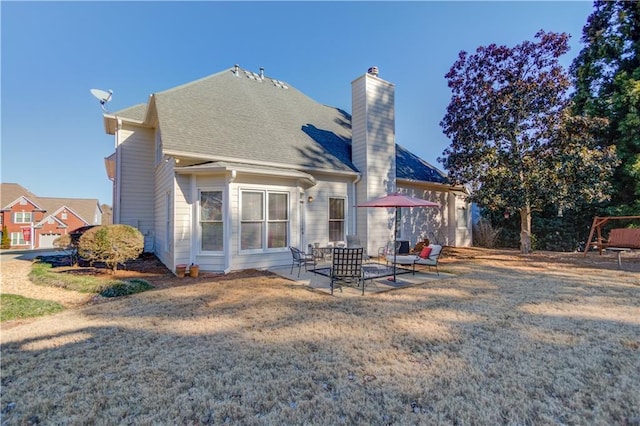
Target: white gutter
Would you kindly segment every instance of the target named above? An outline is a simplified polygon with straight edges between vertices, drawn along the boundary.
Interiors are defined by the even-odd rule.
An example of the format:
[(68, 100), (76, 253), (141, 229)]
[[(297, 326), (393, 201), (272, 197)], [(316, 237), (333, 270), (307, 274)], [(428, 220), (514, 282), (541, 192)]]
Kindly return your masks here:
[(271, 162), (240, 159), (236, 157), (228, 157), (208, 155), (195, 155), (191, 152), (164, 150), (163, 152), (167, 155), (183, 158), (191, 158), (197, 160), (236, 163), (233, 165), (241, 165), (239, 164), (261, 166), (285, 169), (294, 169), (302, 171), (302, 170), (311, 172), (324, 173), (335, 175), (341, 175), (354, 176), (359, 173), (355, 171), (343, 170), (339, 170), (292, 165), (293, 164), (277, 163)]

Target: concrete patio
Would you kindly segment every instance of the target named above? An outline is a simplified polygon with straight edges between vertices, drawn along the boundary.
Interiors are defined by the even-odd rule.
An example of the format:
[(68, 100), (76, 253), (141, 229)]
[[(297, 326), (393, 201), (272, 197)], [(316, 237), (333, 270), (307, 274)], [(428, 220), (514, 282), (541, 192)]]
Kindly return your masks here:
[[(405, 288), (425, 283), (431, 281), (435, 281), (449, 278), (454, 275), (441, 272), (437, 274), (435, 269), (430, 270), (422, 270), (413, 274), (410, 272), (399, 271), (401, 272), (396, 274), (396, 281), (392, 281), (392, 276), (386, 275), (371, 279), (367, 279), (365, 283), (365, 295), (373, 294)], [(292, 271), (291, 265), (286, 266), (270, 268), (269, 271), (294, 282), (325, 294), (330, 294), (330, 278), (320, 273), (313, 272), (311, 266), (307, 272), (302, 266), (298, 277), (298, 267), (294, 266)], [(362, 296), (362, 289), (354, 287), (342, 286), (342, 292), (338, 286), (334, 290), (333, 295), (339, 297), (347, 297)], [(316, 269), (331, 268), (331, 263), (324, 262), (316, 265)], [(364, 266), (385, 268), (385, 264), (373, 263), (369, 263)]]

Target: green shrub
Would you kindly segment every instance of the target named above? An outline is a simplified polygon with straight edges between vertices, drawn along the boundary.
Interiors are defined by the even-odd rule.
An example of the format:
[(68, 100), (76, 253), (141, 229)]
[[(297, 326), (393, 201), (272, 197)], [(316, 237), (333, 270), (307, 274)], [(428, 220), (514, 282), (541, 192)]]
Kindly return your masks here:
[(103, 262), (115, 272), (119, 263), (137, 258), (142, 252), (144, 247), (144, 236), (135, 228), (131, 226), (118, 224), (119, 225), (110, 225), (98, 226), (90, 229), (81, 236), (79, 241), (78, 254), (83, 258), (92, 262)]
[(126, 281), (121, 281), (115, 284), (103, 289), (100, 293), (101, 296), (106, 297), (116, 297), (128, 295), (142, 292), (154, 288), (151, 284), (144, 280), (138, 279), (133, 279)]

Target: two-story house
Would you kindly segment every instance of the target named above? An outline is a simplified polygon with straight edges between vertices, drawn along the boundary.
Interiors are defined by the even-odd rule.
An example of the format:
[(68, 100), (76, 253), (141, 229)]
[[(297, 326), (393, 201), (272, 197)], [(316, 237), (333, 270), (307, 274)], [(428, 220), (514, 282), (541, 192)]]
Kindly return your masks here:
[(0, 229), (6, 230), (10, 243), (10, 248), (17, 249), (51, 248), (55, 239), (83, 226), (101, 224), (102, 218), (102, 211), (97, 199), (58, 198), (38, 197), (17, 183), (1, 183), (0, 188)]
[(219, 73), (167, 90), (151, 94), (146, 103), (104, 115), (105, 132), (115, 136), (115, 151), (106, 161), (107, 174), (113, 183), (113, 221), (137, 227), (145, 236), (146, 250), (154, 252), (167, 267), (174, 269), (176, 264), (199, 264), (202, 271), (227, 271), (251, 268), (264, 268), (291, 263), (288, 245), (306, 249), (309, 244), (345, 241), (347, 235), (357, 235), (369, 253), (375, 253), (392, 238), (394, 229), (393, 210), (354, 208), (364, 201), (397, 191), (439, 203), (439, 209), (401, 209), (398, 237), (415, 243), (425, 236), (441, 244), (463, 246), (471, 245), (471, 216), (464, 189), (450, 185), (444, 173), (398, 144), (395, 139), (395, 86), (381, 78), (375, 67), (351, 82), (352, 113), (318, 103), (283, 81), (243, 69), (236, 65)]

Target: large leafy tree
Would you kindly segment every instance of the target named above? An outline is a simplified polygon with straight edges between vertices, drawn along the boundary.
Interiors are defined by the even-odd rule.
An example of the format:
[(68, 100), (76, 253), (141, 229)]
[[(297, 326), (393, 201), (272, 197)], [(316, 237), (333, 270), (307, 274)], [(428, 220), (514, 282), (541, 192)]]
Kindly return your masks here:
[(576, 89), (573, 96), (574, 113), (609, 119), (609, 124), (601, 142), (603, 146), (615, 144), (620, 163), (615, 171), (612, 181), (614, 187), (609, 214), (640, 214), (640, 1), (595, 1), (594, 10), (583, 29), (582, 41), (585, 46), (574, 61), (570, 69)]
[(479, 47), (473, 55), (463, 51), (446, 75), (453, 95), (441, 124), (444, 132), (452, 141), (440, 159), (454, 182), (471, 187), (471, 199), (482, 207), (520, 215), (520, 248), (523, 253), (531, 252), (531, 226), (532, 212), (552, 204), (561, 209), (571, 208), (579, 201), (607, 199), (608, 181), (600, 179), (610, 175), (615, 157), (613, 148), (598, 148), (597, 143), (598, 130), (606, 124), (606, 120), (572, 116), (569, 112), (568, 91), (570, 84), (569, 77), (557, 60), (568, 51), (568, 35), (564, 33), (549, 33), (541, 31), (535, 35), (536, 41), (526, 41), (511, 48), (494, 44)]

